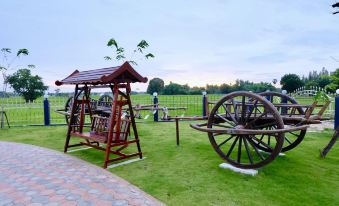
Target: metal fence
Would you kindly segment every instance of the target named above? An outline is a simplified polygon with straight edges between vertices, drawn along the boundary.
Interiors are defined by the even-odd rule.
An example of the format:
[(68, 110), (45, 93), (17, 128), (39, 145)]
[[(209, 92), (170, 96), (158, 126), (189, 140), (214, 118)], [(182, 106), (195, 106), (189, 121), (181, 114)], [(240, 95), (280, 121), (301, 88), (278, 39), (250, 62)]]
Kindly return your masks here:
[[(5, 111), (11, 126), (38, 125), (44, 125), (44, 109), (43, 98), (30, 102), (25, 102), (22, 97), (11, 97), (9, 98), (1, 98), (0, 101), (1, 110)], [(158, 100), (159, 108), (167, 107), (169, 110), (169, 116), (202, 116), (203, 110), (203, 95), (159, 95)], [(48, 98), (50, 109), (50, 124), (65, 124), (65, 116), (53, 111), (60, 109), (64, 109), (67, 101), (69, 97), (65, 96), (61, 97), (51, 96)], [(153, 104), (153, 95), (131, 95), (133, 105), (139, 104), (142, 105), (149, 105)], [(151, 107), (150, 109), (141, 111), (141, 118), (145, 121), (153, 121), (153, 111)], [(295, 97), (300, 104), (312, 104), (312, 97)], [(326, 112), (326, 116), (333, 117), (334, 113), (334, 100), (330, 105)], [(215, 102), (220, 99), (223, 95), (208, 95), (208, 100), (211, 102)], [(159, 109), (159, 120), (163, 116), (163, 111)], [(99, 99), (99, 96), (94, 96), (93, 99)], [(209, 105), (209, 109), (210, 111), (213, 105)], [(175, 109), (177, 108), (186, 108), (184, 109)]]
[[(26, 103), (22, 97), (16, 96), (18, 97), (0, 98), (0, 111), (5, 111), (11, 126), (40, 125), (44, 125), (44, 99), (40, 98), (34, 101), (27, 102)], [(159, 108), (167, 107), (169, 110), (169, 116), (202, 116), (202, 95), (158, 95)], [(65, 96), (61, 97), (51, 96), (48, 98), (50, 110), (50, 124), (65, 124), (65, 116), (55, 112), (56, 110), (65, 109), (65, 104), (69, 97)], [(131, 95), (133, 105), (139, 104), (142, 105), (148, 105), (153, 104), (153, 96), (149, 95)], [(151, 106), (150, 109), (144, 110), (141, 111), (141, 118), (148, 121), (153, 121), (153, 111)], [(221, 95), (211, 95), (209, 100), (214, 101), (218, 99)], [(159, 119), (162, 115), (161, 108), (159, 111)], [(93, 97), (93, 99), (98, 99), (98, 97)], [(6, 121), (3, 118), (2, 121)], [(184, 108), (186, 109), (179, 109)]]
[[(43, 98), (40, 98), (37, 100), (25, 102), (22, 97), (11, 97), (9, 98), (2, 98), (0, 104), (3, 111), (5, 111), (11, 126), (37, 125), (44, 125), (44, 113)], [(65, 117), (53, 112), (54, 110), (63, 108), (68, 97), (49, 97), (50, 113), (50, 119), (52, 124), (58, 124), (65, 123)]]

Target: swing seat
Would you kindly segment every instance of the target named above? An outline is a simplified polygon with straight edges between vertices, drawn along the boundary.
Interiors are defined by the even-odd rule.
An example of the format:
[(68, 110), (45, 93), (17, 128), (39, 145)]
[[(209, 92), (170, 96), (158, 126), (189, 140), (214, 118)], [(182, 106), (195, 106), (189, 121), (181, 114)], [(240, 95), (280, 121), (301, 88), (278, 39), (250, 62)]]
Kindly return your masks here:
[[(108, 141), (108, 129), (110, 124), (109, 123), (110, 118), (101, 116), (93, 115), (91, 130), (90, 132), (81, 132), (83, 133), (76, 131), (77, 132), (72, 132), (72, 136), (73, 135), (93, 141), (101, 143), (107, 143)], [(112, 143), (122, 143), (127, 141), (129, 130), (130, 120), (126, 117), (125, 117), (121, 119), (120, 126), (120, 134), (118, 139), (117, 136), (117, 125), (114, 125)]]

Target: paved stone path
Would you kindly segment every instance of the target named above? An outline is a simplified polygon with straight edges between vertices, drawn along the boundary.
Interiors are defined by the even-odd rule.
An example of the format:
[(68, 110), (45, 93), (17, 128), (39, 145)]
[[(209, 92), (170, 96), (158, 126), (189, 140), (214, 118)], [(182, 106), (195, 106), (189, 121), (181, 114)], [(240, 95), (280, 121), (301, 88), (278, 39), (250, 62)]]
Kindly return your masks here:
[(71, 156), (55, 151), (35, 146), (15, 143), (4, 142), (0, 142), (0, 206), (5, 205), (76, 205), (84, 206), (91, 205), (98, 205), (102, 206), (109, 205), (162, 205), (164, 204), (124, 180), (103, 169)]
[(333, 120), (330, 120), (326, 121), (322, 121), (322, 123), (320, 124), (311, 124), (307, 131), (310, 132), (320, 132), (324, 130), (326, 128), (330, 129), (334, 129), (334, 122)]

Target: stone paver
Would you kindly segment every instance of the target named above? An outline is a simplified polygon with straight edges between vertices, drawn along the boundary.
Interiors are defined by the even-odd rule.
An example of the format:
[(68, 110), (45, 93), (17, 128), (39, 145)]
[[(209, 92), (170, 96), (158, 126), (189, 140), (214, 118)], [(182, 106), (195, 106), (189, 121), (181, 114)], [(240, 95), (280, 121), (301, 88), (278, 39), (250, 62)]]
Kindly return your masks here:
[(4, 142), (0, 142), (0, 206), (5, 205), (82, 205), (80, 206), (101, 205), (164, 205), (164, 204), (126, 181), (114, 175), (103, 169), (71, 156), (48, 149), (35, 146), (15, 143)]
[(322, 123), (320, 124), (311, 124), (309, 128), (308, 127), (308, 132), (320, 132), (327, 128), (329, 129), (333, 129), (334, 127), (334, 122), (333, 120), (329, 120), (327, 121), (322, 121)]

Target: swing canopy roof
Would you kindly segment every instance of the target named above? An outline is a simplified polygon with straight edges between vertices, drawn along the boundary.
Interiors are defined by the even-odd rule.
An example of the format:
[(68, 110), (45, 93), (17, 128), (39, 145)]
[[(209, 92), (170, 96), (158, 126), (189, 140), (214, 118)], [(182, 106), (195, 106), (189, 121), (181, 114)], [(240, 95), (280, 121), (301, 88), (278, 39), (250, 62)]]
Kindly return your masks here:
[(148, 79), (146, 77), (142, 77), (139, 73), (135, 71), (131, 65), (127, 62), (126, 62), (120, 66), (105, 68), (98, 69), (85, 71), (80, 71), (76, 70), (66, 78), (60, 81), (58, 80), (54, 83), (58, 86), (66, 84), (75, 84), (89, 84), (96, 85), (114, 83), (133, 83), (137, 82), (146, 83)]

